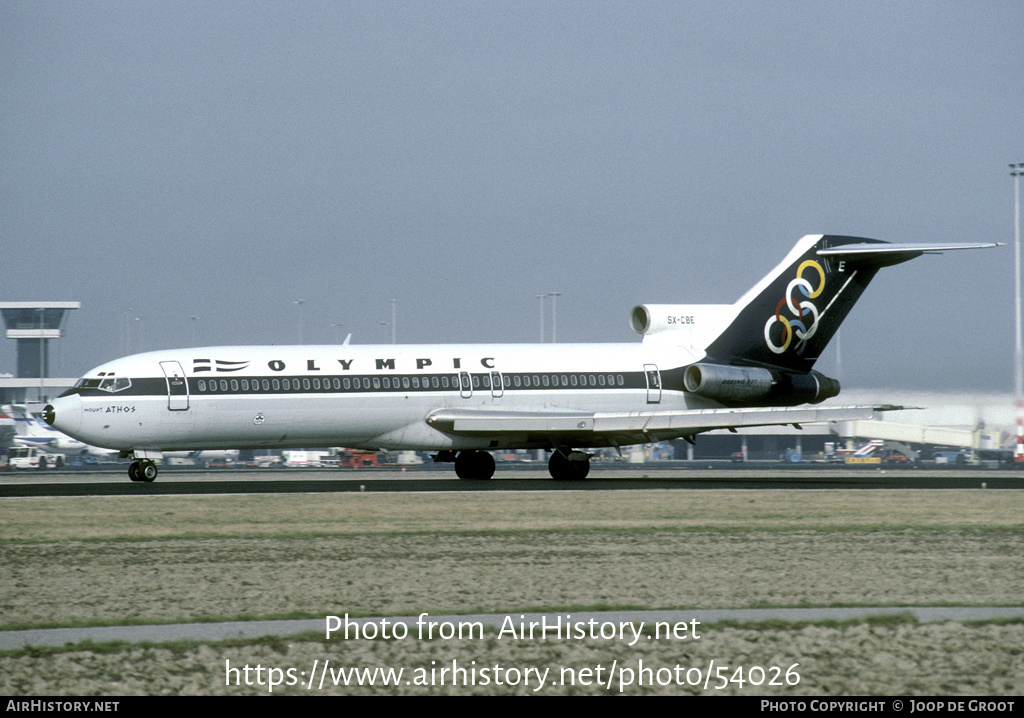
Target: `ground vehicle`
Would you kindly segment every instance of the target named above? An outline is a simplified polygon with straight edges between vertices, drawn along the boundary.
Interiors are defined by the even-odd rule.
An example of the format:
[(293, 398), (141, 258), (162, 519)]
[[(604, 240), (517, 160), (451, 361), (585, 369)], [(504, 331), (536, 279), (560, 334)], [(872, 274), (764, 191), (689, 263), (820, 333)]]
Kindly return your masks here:
[(941, 450), (933, 452), (933, 458), (936, 464), (964, 464), (968, 462), (969, 456), (967, 451), (962, 449), (955, 449), (951, 450)]
[(51, 467), (60, 468), (64, 466), (66, 460), (64, 454), (46, 452), (36, 447), (12, 447), (8, 452), (8, 462), (10, 468), (25, 469), (37, 469), (44, 470)]
[(374, 467), (378, 466), (377, 452), (353, 450), (343, 450), (338, 453), (339, 468), (348, 468), (357, 469), (367, 467)]

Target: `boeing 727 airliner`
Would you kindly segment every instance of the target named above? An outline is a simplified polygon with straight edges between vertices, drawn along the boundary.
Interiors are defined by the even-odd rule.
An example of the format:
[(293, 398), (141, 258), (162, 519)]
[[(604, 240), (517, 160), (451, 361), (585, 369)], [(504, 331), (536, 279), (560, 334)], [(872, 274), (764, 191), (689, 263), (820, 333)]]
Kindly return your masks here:
[(549, 472), (555, 479), (583, 479), (589, 471), (589, 449), (682, 438), (692, 442), (699, 433), (721, 428), (810, 423), (869, 418), (882, 407), (803, 407), (837, 396), (839, 383), (812, 369), (818, 357), (877, 270), (929, 252), (999, 246), (995, 244), (893, 244), (871, 239), (813, 234), (800, 240), (784, 260), (733, 305), (642, 305), (631, 310), (630, 325), (643, 339), (637, 344), (563, 344), (263, 346), (230, 346), (150, 352), (119, 359), (95, 368), (44, 409), (44, 419), (55, 428), (88, 444), (114, 449), (132, 460), (128, 475), (135, 481), (151, 481), (158, 475), (155, 461), (170, 451), (237, 448), (274, 449), (337, 446), (371, 450), (433, 450), (437, 461), (452, 461), (460, 479), (488, 479), (496, 470), (490, 450), (550, 449)]

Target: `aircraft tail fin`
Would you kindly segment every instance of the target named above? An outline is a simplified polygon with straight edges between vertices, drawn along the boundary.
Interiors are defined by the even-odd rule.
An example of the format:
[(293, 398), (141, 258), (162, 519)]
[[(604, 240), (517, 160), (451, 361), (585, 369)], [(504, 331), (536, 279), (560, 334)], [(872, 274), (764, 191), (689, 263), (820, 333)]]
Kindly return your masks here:
[(800, 240), (782, 262), (735, 303), (733, 320), (705, 349), (709, 360), (725, 364), (769, 367), (808, 373), (857, 300), (880, 268), (904, 262), (926, 253), (999, 246), (995, 243), (955, 244), (895, 244), (873, 239), (833, 235), (809, 235)]

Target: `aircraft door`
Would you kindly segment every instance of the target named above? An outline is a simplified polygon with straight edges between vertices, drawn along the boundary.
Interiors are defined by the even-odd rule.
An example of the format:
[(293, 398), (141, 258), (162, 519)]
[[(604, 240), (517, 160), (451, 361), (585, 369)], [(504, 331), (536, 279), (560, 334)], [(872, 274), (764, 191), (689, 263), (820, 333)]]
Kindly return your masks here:
[(660, 372), (657, 366), (652, 364), (645, 364), (644, 366), (647, 388), (647, 403), (660, 403), (662, 391)]
[(503, 394), (503, 378), (501, 372), (497, 371), (492, 371), (490, 377), (492, 398), (501, 398)]
[(469, 373), (464, 371), (459, 373), (459, 385), (462, 398), (470, 398), (472, 395), (472, 381)]
[(168, 393), (168, 409), (172, 411), (189, 410), (189, 396), (187, 380), (179, 362), (175, 361), (161, 361), (160, 365), (166, 378)]

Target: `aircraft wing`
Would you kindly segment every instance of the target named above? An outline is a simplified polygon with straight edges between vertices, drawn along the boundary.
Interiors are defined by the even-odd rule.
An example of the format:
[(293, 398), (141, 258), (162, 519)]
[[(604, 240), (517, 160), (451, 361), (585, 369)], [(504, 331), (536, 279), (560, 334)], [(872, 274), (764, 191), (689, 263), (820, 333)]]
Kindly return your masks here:
[(590, 443), (586, 440), (602, 435), (616, 443), (663, 440), (679, 437), (689, 437), (709, 430), (774, 425), (794, 425), (871, 419), (876, 411), (898, 410), (904, 407), (886, 405), (876, 406), (733, 408), (667, 411), (607, 412), (588, 413), (571, 411), (533, 412), (459, 409), (446, 409), (433, 412), (426, 420), (428, 424), (443, 432), (466, 436), (522, 434), (543, 434), (562, 438), (566, 442)]

